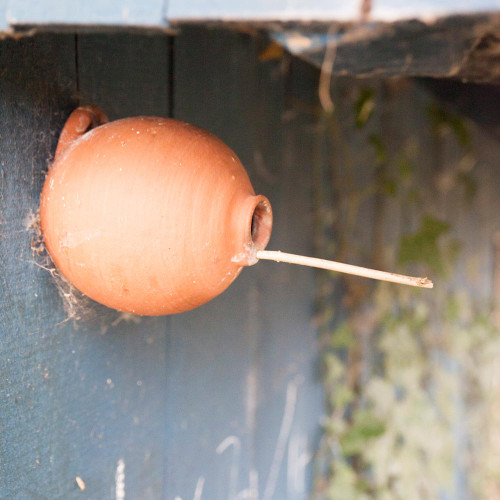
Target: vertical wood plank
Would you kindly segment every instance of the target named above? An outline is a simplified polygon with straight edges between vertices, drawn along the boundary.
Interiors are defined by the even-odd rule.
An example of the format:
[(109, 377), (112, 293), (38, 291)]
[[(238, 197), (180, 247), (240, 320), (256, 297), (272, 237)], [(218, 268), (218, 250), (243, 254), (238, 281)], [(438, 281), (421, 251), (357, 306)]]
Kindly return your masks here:
[[(209, 303), (195, 310), (172, 318), (172, 330), (169, 334), (167, 394), (169, 422), (167, 445), (167, 498), (192, 498), (197, 486), (203, 488), (203, 499), (216, 499), (233, 498), (236, 492), (248, 487), (249, 451), (251, 440), (247, 418), (247, 378), (252, 354), (247, 333), (248, 291), (251, 272), (245, 270), (227, 291)], [(210, 131), (227, 143), (238, 155), (245, 165), (252, 160), (253, 133), (250, 117), (255, 104), (256, 73), (253, 62), (256, 56), (256, 43), (251, 37), (226, 31), (189, 28), (174, 40), (174, 117), (193, 123)]]
[[(312, 324), (315, 300), (315, 270), (297, 266), (262, 261), (256, 269), (258, 298), (259, 336), (256, 364), (258, 387), (255, 433), (255, 466), (259, 476), (261, 500), (277, 499), (300, 500), (308, 498), (312, 480), (312, 459), (317, 442), (320, 416), (322, 412), (322, 391), (316, 370), (318, 353), (316, 332)], [(273, 173), (273, 182), (258, 176), (258, 182), (272, 200), (275, 217), (273, 233), (269, 248), (313, 256), (313, 214), (312, 179), (316, 123), (317, 117), (309, 111), (317, 102), (318, 71), (298, 59), (290, 59), (281, 63), (260, 64), (260, 96), (257, 115), (262, 164)]]
[(70, 368), (76, 358), (72, 351), (72, 340), (69, 325), (55, 326), (65, 318), (56, 289), (50, 285), (50, 275), (35, 265), (30, 245), (31, 234), (26, 228), (28, 217), (36, 212), (47, 163), (55, 146), (56, 134), (71, 106), (75, 78), (73, 40), (67, 36), (38, 36), (31, 39), (1, 41), (0, 55), (0, 166), (0, 374), (0, 498), (55, 498), (63, 492), (69, 498), (76, 493), (74, 479), (78, 473), (69, 466), (70, 436), (76, 427), (68, 421), (68, 413), (64, 407), (69, 388), (65, 382), (72, 378), (64, 368)]
[(78, 54), (78, 73), (79, 95), (82, 102), (90, 101), (103, 109), (107, 113), (110, 120), (126, 117), (142, 115), (167, 116), (169, 112), (169, 64), (170, 38), (164, 35), (151, 36), (122, 34), (112, 35), (79, 35), (76, 39)]
[[(106, 380), (111, 379), (118, 390), (116, 404), (122, 412), (113, 424), (116, 441), (114, 467), (121, 458), (125, 464), (127, 498), (154, 499), (162, 498), (164, 487), (164, 458), (166, 414), (166, 402), (165, 383), (167, 366), (165, 362), (167, 317), (155, 318), (133, 318), (128, 323), (124, 321), (113, 329), (114, 338), (108, 338), (110, 354), (114, 356)], [(78, 85), (79, 97), (82, 103), (90, 103), (101, 107), (111, 120), (129, 116), (146, 115), (168, 116), (169, 106), (169, 39), (165, 36), (142, 36), (122, 34), (109, 35), (83, 35), (77, 37)], [(107, 404), (105, 410), (104, 421), (113, 417), (117, 410)]]
[[(322, 402), (313, 367), (316, 350), (314, 330), (310, 326), (314, 297), (314, 275), (312, 271), (270, 263), (259, 263), (256, 267), (246, 269), (223, 295), (195, 311), (173, 318), (168, 361), (170, 378), (168, 383), (169, 421), (174, 424), (167, 434), (167, 498), (191, 498), (197, 486), (202, 485), (204, 499), (236, 498), (238, 494), (255, 499), (307, 498), (308, 474), (297, 465), (312, 448)], [(308, 127), (304, 122), (295, 122), (284, 132), (282, 120), (287, 111), (286, 94), (289, 85), (300, 85), (300, 74), (292, 84), (286, 72), (286, 61), (262, 63), (258, 55), (265, 46), (260, 39), (226, 31), (190, 28), (175, 39), (174, 116), (206, 128), (233, 148), (247, 169), (256, 190), (269, 196), (275, 212), (276, 224), (270, 246), (294, 251), (312, 247), (310, 237), (312, 222), (307, 156), (311, 143), (301, 138)], [(284, 417), (288, 391), (288, 407), (294, 397), (290, 430), (281, 431), (291, 413)]]
[[(435, 273), (434, 279), (435, 289), (419, 297), (417, 291), (408, 291), (409, 303), (394, 297), (395, 303), (418, 310), (422, 306), (430, 311), (430, 328), (426, 326), (416, 338), (426, 347), (418, 348), (420, 359), (411, 362), (407, 370), (430, 370), (434, 393), (441, 395), (425, 403), (440, 411), (448, 403), (447, 418), (440, 433), (444, 439), (453, 439), (452, 458), (443, 459), (443, 465), (453, 472), (455, 480), (451, 484), (442, 477), (432, 479), (445, 497), (466, 499), (472, 496), (471, 465), (475, 460), (474, 443), (492, 441), (485, 437), (495, 426), (488, 429), (489, 411), (478, 418), (483, 422), (480, 432), (471, 432), (468, 422), (469, 417), (479, 411), (477, 404), (466, 397), (470, 377), (467, 366), (481, 348), (481, 340), (477, 337), (467, 359), (457, 346), (461, 341), (454, 336), (456, 327), (468, 329), (469, 341), (478, 333), (469, 325), (488, 310), (491, 303), (495, 257), (493, 240), (500, 226), (497, 214), (500, 209), (500, 172), (498, 168), (499, 142), (494, 129), (485, 119), (482, 124), (485, 128), (458, 115), (452, 117), (453, 123), (458, 123), (465, 139), (443, 119), (438, 134), (434, 128), (436, 116), (429, 113), (434, 107), (444, 105), (423, 86), (411, 80), (360, 80), (339, 78), (334, 82), (335, 112), (342, 134), (339, 141), (332, 141), (330, 154), (334, 155), (340, 141), (344, 142), (350, 165), (337, 165), (337, 176), (346, 175), (349, 167), (355, 174), (354, 191), (359, 193), (368, 184), (374, 181), (378, 153), (370, 149), (370, 137), (376, 137), (387, 151), (387, 157), (384, 161), (388, 179), (395, 179), (395, 194), (383, 193), (384, 208), (377, 220), (376, 197), (368, 196), (359, 208), (353, 228), (348, 230), (350, 258), (368, 262), (379, 249), (383, 265), (397, 266), (402, 237), (419, 232), (424, 215), (450, 225), (449, 233), (438, 240), (438, 248), (432, 251), (437, 263), (436, 271), (415, 261), (415, 271), (425, 269)], [(345, 364), (348, 373), (356, 363), (359, 384), (365, 387), (375, 375), (381, 374), (381, 360), (387, 347), (397, 348), (397, 342), (386, 325), (382, 332), (385, 345), (381, 346), (377, 323), (369, 318), (380, 313), (380, 299), (368, 296), (362, 297), (364, 321), (358, 310), (340, 297), (335, 304), (337, 319), (348, 314), (353, 328), (354, 346)], [(356, 99), (366, 87), (373, 89), (376, 97), (374, 112), (365, 128), (356, 128), (354, 121)], [(463, 309), (455, 320), (447, 312), (449, 302), (457, 299)], [(465, 180), (478, 190), (474, 196), (467, 196), (467, 183), (457, 175), (465, 165), (469, 164)], [(458, 243), (459, 250), (453, 258), (445, 249), (447, 238)], [(461, 84), (462, 98), (473, 99), (475, 88)], [(342, 207), (342, 201), (332, 199), (335, 208), (345, 215), (349, 209)], [(401, 159), (408, 162), (409, 169), (406, 173), (399, 171)], [(477, 107), (471, 115), (481, 118), (484, 110), (476, 102)], [(457, 96), (457, 83), (450, 83), (448, 94)], [(439, 373), (444, 373), (455, 382), (442, 384)], [(449, 271), (444, 274), (438, 260), (441, 255)], [(439, 85), (443, 94), (447, 84), (443, 81)], [(436, 343), (432, 343), (429, 335), (435, 335)], [(386, 380), (395, 380), (393, 372)]]
[[(47, 162), (53, 152), (64, 120), (75, 105), (78, 75), (83, 75), (79, 89), (82, 100), (110, 108), (112, 118), (133, 112), (166, 114), (168, 107), (168, 79), (158, 82), (157, 77), (168, 71), (164, 56), (165, 38), (139, 40), (137, 45), (143, 52), (135, 53), (134, 37), (106, 40), (86, 36), (76, 57), (74, 35), (46, 35), (29, 39), (1, 41), (0, 64), (0, 354), (0, 498), (33, 499), (115, 499), (123, 485), (127, 498), (158, 499), (163, 497), (165, 414), (165, 340), (166, 318), (133, 318), (116, 313), (96, 304), (86, 305), (89, 314), (76, 323), (70, 322), (52, 276), (38, 265), (37, 256), (31, 250), (31, 234), (26, 227), (37, 208)], [(85, 483), (85, 491), (81, 492), (75, 480), (78, 475)], [(99, 54), (99, 62), (90, 56)]]

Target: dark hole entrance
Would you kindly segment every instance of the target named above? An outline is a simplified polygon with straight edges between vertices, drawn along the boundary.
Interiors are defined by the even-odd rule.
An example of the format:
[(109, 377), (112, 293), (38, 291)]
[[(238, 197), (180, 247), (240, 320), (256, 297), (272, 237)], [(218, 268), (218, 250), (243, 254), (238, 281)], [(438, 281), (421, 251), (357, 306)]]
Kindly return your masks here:
[(252, 216), (251, 227), (251, 235), (253, 241), (258, 231), (258, 221), (259, 217), (256, 210), (253, 214)]
[(267, 201), (261, 201), (256, 205), (252, 215), (250, 226), (251, 239), (257, 250), (263, 249), (269, 240), (272, 224), (272, 217), (269, 205)]

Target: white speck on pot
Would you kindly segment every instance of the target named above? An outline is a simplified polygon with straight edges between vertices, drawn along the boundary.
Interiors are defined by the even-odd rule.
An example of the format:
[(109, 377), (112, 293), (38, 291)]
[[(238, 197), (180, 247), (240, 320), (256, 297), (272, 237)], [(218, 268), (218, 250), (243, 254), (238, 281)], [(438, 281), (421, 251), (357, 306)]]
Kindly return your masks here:
[(85, 487), (85, 483), (81, 477), (77, 476), (75, 479), (75, 480), (77, 484), (80, 489), (80, 490), (84, 491), (86, 486)]

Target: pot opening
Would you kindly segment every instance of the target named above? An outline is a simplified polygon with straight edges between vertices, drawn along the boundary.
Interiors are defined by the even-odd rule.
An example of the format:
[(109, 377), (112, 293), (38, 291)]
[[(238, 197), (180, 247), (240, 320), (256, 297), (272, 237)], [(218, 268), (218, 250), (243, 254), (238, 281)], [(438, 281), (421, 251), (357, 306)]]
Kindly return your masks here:
[(272, 213), (269, 201), (263, 197), (259, 197), (260, 199), (255, 207), (251, 218), (250, 229), (251, 239), (253, 243), (255, 251), (263, 250), (266, 246), (270, 238), (272, 227)]

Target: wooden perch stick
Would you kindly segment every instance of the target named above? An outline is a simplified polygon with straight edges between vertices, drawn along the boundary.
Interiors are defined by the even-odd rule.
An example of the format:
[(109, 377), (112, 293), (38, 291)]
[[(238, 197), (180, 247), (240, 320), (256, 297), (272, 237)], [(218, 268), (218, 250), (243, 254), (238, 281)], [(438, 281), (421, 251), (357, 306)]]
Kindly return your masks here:
[(318, 268), (344, 273), (375, 279), (413, 286), (424, 288), (433, 288), (433, 282), (427, 278), (413, 277), (407, 276), (365, 268), (361, 267), (322, 259), (303, 256), (286, 253), (279, 251), (266, 251), (262, 250), (257, 252), (257, 259), (272, 260), (278, 262), (283, 262)]

